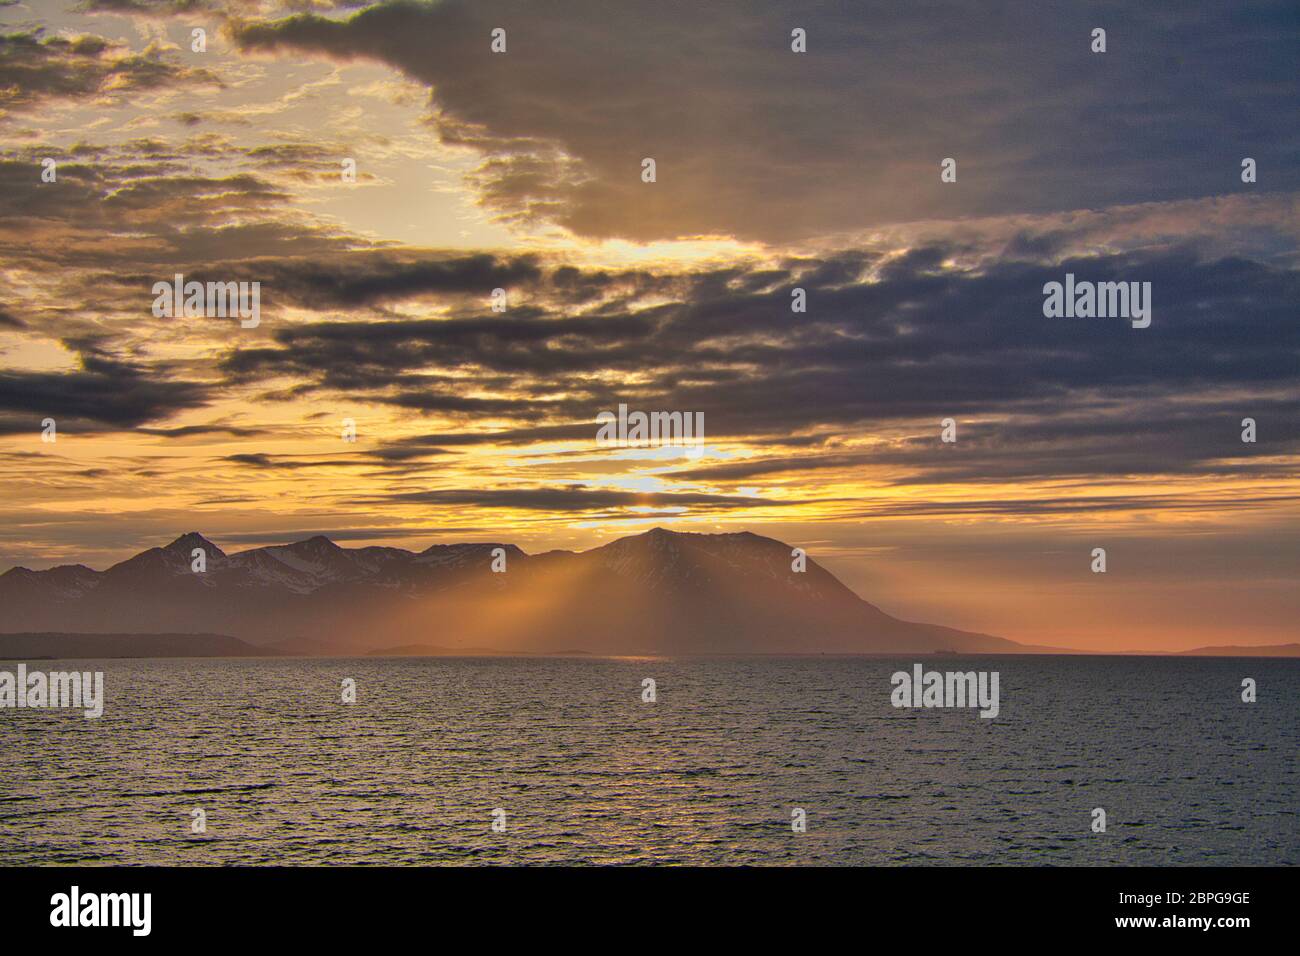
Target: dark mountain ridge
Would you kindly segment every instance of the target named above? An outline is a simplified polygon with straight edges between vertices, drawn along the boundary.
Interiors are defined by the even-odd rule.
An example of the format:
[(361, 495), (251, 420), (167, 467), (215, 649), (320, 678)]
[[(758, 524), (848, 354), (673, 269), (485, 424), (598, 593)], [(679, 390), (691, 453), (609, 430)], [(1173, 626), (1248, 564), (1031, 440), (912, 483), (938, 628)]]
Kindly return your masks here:
[[(343, 548), (323, 536), (229, 554), (195, 531), (163, 547), (149, 549), (101, 572), (73, 564), (38, 572), (16, 567), (0, 576), (0, 632), (156, 633), (203, 632), (230, 635), (257, 645), (309, 645), (362, 653), (386, 647), (419, 645), (542, 654), (559, 649), (601, 654), (631, 654), (1023, 652), (1035, 650), (1001, 638), (896, 619), (856, 595), (811, 557), (803, 573), (793, 571), (790, 545), (750, 533), (722, 534), (677, 533), (658, 528), (583, 552), (552, 551), (533, 556), (510, 544), (437, 544), (418, 553), (387, 547)], [(194, 549), (204, 551), (206, 571), (192, 571)], [(492, 571), (496, 548), (504, 552), (505, 573)]]

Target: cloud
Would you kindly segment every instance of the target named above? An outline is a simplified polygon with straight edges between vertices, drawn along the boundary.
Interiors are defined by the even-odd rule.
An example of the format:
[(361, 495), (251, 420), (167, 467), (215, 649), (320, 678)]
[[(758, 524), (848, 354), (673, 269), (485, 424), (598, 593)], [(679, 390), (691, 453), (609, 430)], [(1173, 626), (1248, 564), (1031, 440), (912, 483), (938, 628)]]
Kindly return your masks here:
[[(801, 441), (819, 448), (811, 454), (688, 467), (675, 478), (730, 482), (870, 465), (895, 468), (898, 481), (1017, 479), (1038, 475), (1222, 472), (1221, 459), (1300, 451), (1294, 420), (1300, 405), (1293, 388), (1300, 332), (1290, 318), (1300, 300), (1300, 272), (1233, 257), (1207, 259), (1179, 246), (1112, 255), (1078, 255), (1057, 244), (1058, 261), (1002, 258), (962, 268), (951, 260), (963, 251), (947, 245), (923, 246), (885, 261), (860, 251), (790, 261), (782, 268), (753, 264), (762, 282), (749, 282), (737, 266), (678, 278), (680, 300), (647, 307), (633, 300), (607, 311), (576, 316), (544, 303), (522, 314), (310, 322), (276, 329), (269, 345), (231, 350), (221, 363), (233, 383), (286, 377), (304, 387), (469, 422), (484, 416), (514, 421), (508, 428), (437, 432), (386, 443), (369, 454), (395, 464), (459, 445), (504, 446), (594, 440), (596, 414), (626, 401), (632, 409), (701, 411), (710, 441)], [(1135, 331), (1125, 320), (1044, 318), (1042, 287), (1068, 273), (1096, 280), (1151, 282), (1153, 303), (1152, 328)], [(963, 422), (958, 452), (936, 459), (938, 421), (949, 416)], [(1257, 446), (1241, 446), (1239, 421), (1248, 414), (1270, 424)], [(788, 292), (797, 282), (808, 294), (808, 313), (791, 315)], [(842, 446), (864, 433), (880, 440), (864, 448)]]
[[(264, 10), (270, 10), (276, 13), (293, 12), (327, 12), (339, 10), (354, 10), (371, 4), (377, 0), (83, 0), (80, 9), (90, 13), (102, 13), (138, 16), (148, 18), (176, 17), (198, 13), (245, 16), (255, 15)], [(19, 2), (19, 0), (0, 0), (0, 5), (9, 2)]]
[(137, 429), (140, 433), (157, 437), (172, 438), (204, 437), (215, 435), (227, 435), (231, 437), (258, 437), (268, 434), (268, 429), (250, 428), (216, 424), (200, 425), (149, 428), (141, 427)]
[(355, 464), (355, 461), (344, 459), (331, 460), (327, 459), (315, 460), (293, 459), (261, 453), (242, 453), (225, 456), (221, 460), (263, 469), (297, 470), (313, 468), (347, 466)]
[(398, 462), (451, 453), (447, 446), (517, 446), (551, 442), (560, 442), (591, 439), (596, 427), (591, 422), (570, 425), (551, 425), (480, 432), (438, 433), (405, 437), (384, 444), (368, 452), (373, 457), (390, 462)]
[(1081, 493), (1067, 497), (1023, 497), (988, 499), (965, 497), (959, 500), (929, 501), (876, 502), (845, 517), (855, 519), (898, 517), (1012, 516), (1017, 517), (1079, 515), (1127, 512), (1203, 514), (1207, 509), (1236, 514), (1255, 512), (1266, 506), (1291, 505), (1300, 501), (1300, 496), (1284, 493), (1272, 495), (1219, 497), (1201, 495), (1121, 494), (1105, 496), (1093, 496)]
[[(903, 5), (865, 17), (855, 6), (829, 0), (792, 7), (774, 0), (531, 3), (524, 0), (393, 0), (342, 19), (312, 15), (233, 24), (232, 37), (245, 52), (292, 52), (385, 63), (429, 87), (437, 129), (445, 142), (477, 149), (483, 160), (474, 177), (482, 202), (508, 219), (553, 221), (585, 236), (649, 239), (707, 235), (783, 240), (924, 219), (1051, 211), (1214, 195), (1239, 188), (1240, 158), (1251, 154), (1270, 171), (1254, 189), (1285, 190), (1300, 187), (1300, 133), (1294, 96), (1300, 31), (1285, 2), (1257, 0), (1227, 7), (1205, 0), (1182, 6), (1178, 18), (1158, 9), (1110, 2), (1082, 9), (1060, 0), (990, 10), (951, 2)], [(1090, 31), (1103, 21), (1110, 32), (1107, 53), (1090, 52)], [(946, 156), (957, 159), (958, 182), (941, 184), (938, 165)], [(791, 29), (807, 30), (808, 53), (791, 53)], [(491, 30), (507, 30), (507, 53), (489, 52)], [(645, 156), (657, 160), (658, 182), (640, 181)]]
[(358, 503), (410, 503), (465, 507), (504, 508), (562, 513), (598, 511), (630, 511), (647, 507), (690, 508), (693, 512), (753, 507), (790, 506), (797, 502), (768, 500), (754, 497), (715, 495), (690, 492), (636, 492), (578, 486), (567, 487), (504, 489), (454, 489), (414, 492), (401, 492), (365, 500)]
[(168, 378), (166, 366), (157, 363), (147, 366), (111, 357), (94, 342), (68, 342), (64, 344), (79, 353), (80, 368), (70, 373), (0, 370), (0, 433), (39, 432), (42, 418), (54, 417), (60, 432), (119, 430), (132, 428), (153, 421), (165, 419), (181, 411), (203, 406), (209, 400), (210, 388), (198, 382)]
[(141, 91), (186, 84), (221, 85), (215, 75), (203, 69), (187, 67), (177, 62), (155, 44), (138, 54), (102, 37), (87, 35), (70, 38), (60, 36), (46, 37), (41, 29), (36, 31), (0, 34), (0, 117), (12, 111), (28, 111), (50, 100), (98, 99), (104, 97), (122, 98)]
[(398, 300), (431, 295), (472, 294), (477, 301), (485, 301), (492, 289), (534, 283), (541, 274), (535, 259), (529, 256), (507, 257), (481, 253), (440, 256), (362, 252), (343, 263), (299, 260), (270, 263), (261, 267), (268, 283), (288, 300), (313, 309), (385, 304)]
[[(102, 315), (101, 324), (127, 313), (134, 320), (150, 309), (152, 284), (180, 273), (208, 278), (265, 280), (268, 276), (246, 260), (288, 261), (294, 257), (316, 258), (369, 247), (371, 241), (347, 234), (335, 223), (315, 218), (293, 206), (290, 192), (256, 173), (204, 168), (214, 150), (237, 163), (247, 150), (204, 135), (171, 145), (142, 139), (104, 147), (85, 144), (62, 150), (0, 150), (0, 255), (13, 275), (26, 274), (27, 282), (11, 282), (25, 296), (9, 309), (21, 306), (27, 326), (60, 337), (84, 315)], [(57, 160), (57, 183), (41, 182), (41, 159)]]

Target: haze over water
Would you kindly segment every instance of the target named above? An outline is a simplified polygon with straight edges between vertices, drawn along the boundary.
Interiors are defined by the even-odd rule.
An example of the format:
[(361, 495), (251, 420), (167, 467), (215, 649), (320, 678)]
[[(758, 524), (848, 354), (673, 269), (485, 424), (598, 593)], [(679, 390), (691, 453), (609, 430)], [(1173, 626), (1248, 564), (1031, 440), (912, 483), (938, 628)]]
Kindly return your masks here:
[[(32, 661), (29, 668), (104, 670), (108, 702), (99, 721), (68, 711), (0, 711), (0, 864), (566, 864), (589, 863), (771, 864), (1294, 864), (1300, 861), (1295, 795), (1300, 734), (1300, 660), (1028, 657), (646, 659), (498, 658)], [(1000, 715), (984, 721), (974, 709), (902, 710), (890, 706), (890, 675), (919, 661), (928, 669), (1000, 671)], [(1258, 703), (1240, 702), (1242, 677), (1258, 681)], [(1090, 832), (1092, 808), (1107, 810), (1108, 833)], [(357, 703), (340, 703), (340, 681), (357, 680)], [(791, 810), (807, 810), (808, 832), (791, 833)], [(207, 834), (189, 832), (194, 807), (207, 813)], [(641, 703), (641, 681), (657, 681), (657, 703)], [(507, 833), (490, 829), (496, 807), (507, 810)]]

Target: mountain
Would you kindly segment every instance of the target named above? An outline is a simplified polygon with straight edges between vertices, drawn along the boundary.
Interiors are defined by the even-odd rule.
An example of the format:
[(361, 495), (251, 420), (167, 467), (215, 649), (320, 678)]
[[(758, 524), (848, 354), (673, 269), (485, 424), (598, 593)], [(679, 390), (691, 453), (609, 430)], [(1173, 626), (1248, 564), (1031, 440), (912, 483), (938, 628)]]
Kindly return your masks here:
[[(418, 553), (391, 548), (344, 549), (324, 536), (229, 554), (193, 531), (163, 547), (149, 549), (100, 573), (78, 564), (42, 571), (14, 568), (0, 576), (0, 632), (218, 633), (277, 649), (310, 648), (322, 653), (358, 653), (426, 645), (441, 651), (626, 654), (1027, 652), (1035, 649), (987, 635), (895, 619), (855, 594), (810, 557), (803, 573), (791, 571), (791, 546), (759, 535), (675, 533), (659, 528), (584, 552), (555, 551), (531, 556), (511, 544), (436, 545)], [(192, 571), (194, 550), (205, 553), (206, 571)], [(505, 572), (493, 572), (494, 555), (504, 555)]]
[(1280, 645), (1252, 645), (1248, 646), (1226, 645), (1202, 647), (1176, 652), (1179, 656), (1255, 657), (1300, 657), (1300, 642)]
[(184, 633), (170, 634), (96, 633), (0, 633), (0, 660), (73, 659), (93, 659), (159, 657), (222, 657), (267, 656), (273, 652), (224, 635)]

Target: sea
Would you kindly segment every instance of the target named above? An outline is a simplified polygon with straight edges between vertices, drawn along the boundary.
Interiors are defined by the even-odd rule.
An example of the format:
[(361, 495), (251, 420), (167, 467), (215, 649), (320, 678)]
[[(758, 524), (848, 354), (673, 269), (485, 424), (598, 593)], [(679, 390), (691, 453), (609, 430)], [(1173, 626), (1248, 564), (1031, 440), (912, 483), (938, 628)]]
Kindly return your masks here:
[[(106, 701), (99, 720), (71, 710), (0, 709), (0, 865), (590, 865), (1294, 865), (1300, 862), (1300, 660), (1154, 657), (924, 657), (178, 659), (26, 662), (29, 669), (103, 671)], [(994, 719), (970, 707), (895, 707), (892, 675), (920, 663), (926, 670), (997, 672), (1000, 701)], [(1255, 683), (1255, 702), (1241, 699), (1247, 678)]]

